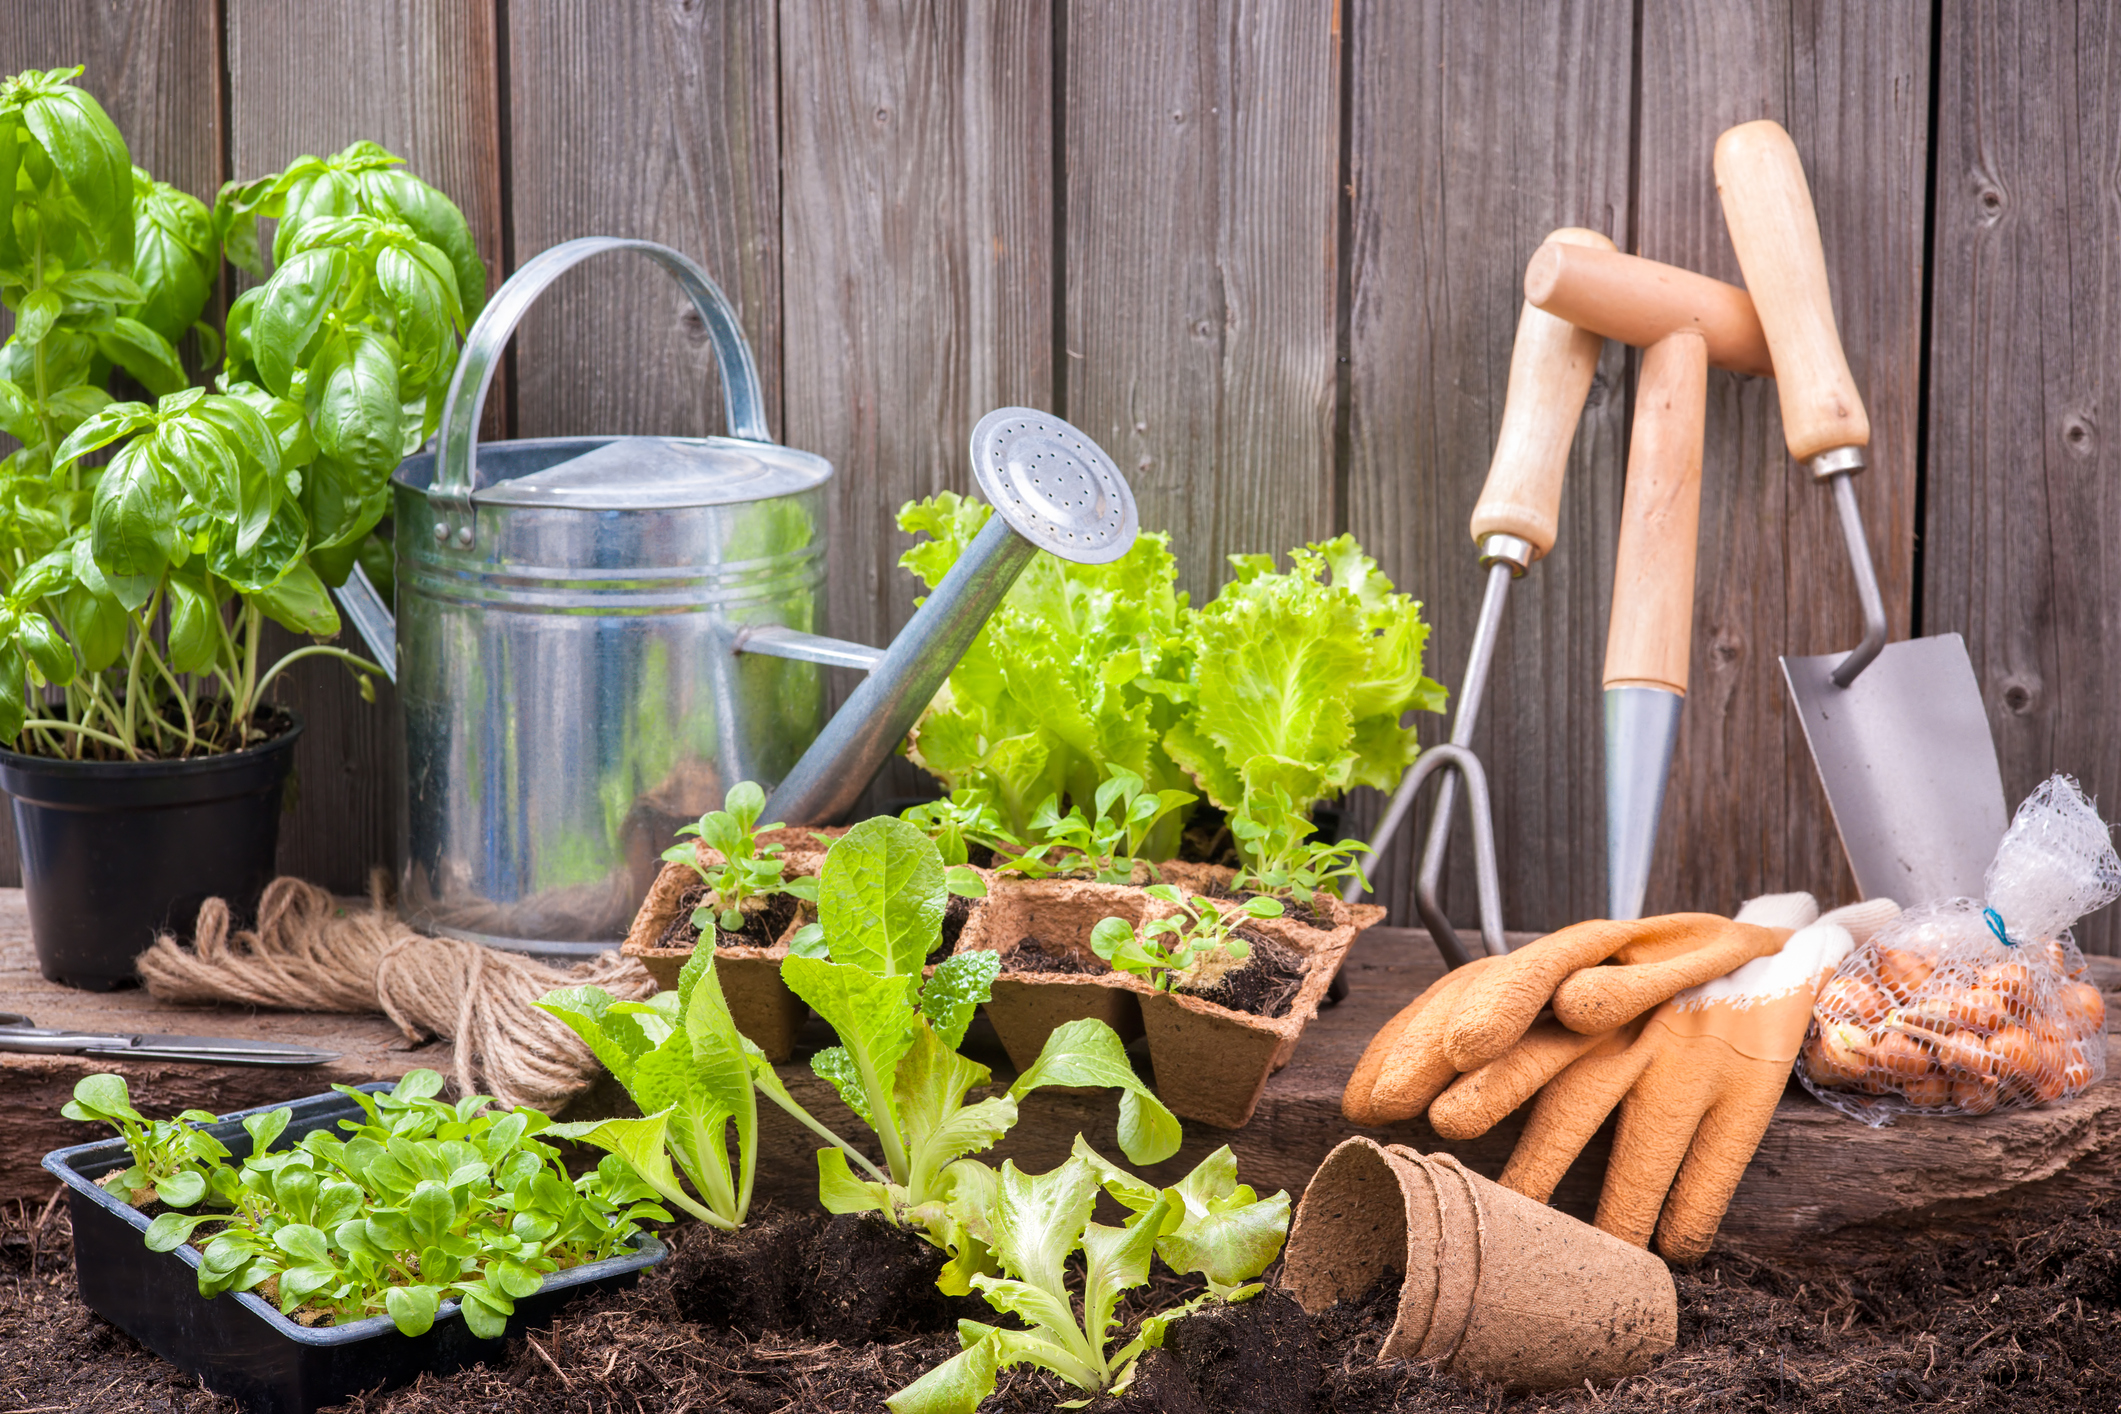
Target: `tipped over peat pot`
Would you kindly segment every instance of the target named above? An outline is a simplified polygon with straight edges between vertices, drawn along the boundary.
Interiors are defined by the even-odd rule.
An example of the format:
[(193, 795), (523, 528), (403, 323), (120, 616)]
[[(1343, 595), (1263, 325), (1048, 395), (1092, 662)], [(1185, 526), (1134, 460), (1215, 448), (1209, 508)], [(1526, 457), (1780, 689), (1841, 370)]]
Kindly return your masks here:
[[(534, 1294), (518, 1299), (503, 1336), (482, 1340), (465, 1327), (456, 1301), (444, 1301), (430, 1330), (415, 1338), (401, 1334), (387, 1314), (345, 1324), (304, 1327), (251, 1291), (204, 1298), (196, 1289), (200, 1249), (188, 1244), (165, 1254), (148, 1250), (143, 1238), (151, 1219), (95, 1181), (133, 1162), (121, 1138), (113, 1138), (51, 1152), (41, 1165), (65, 1185), (72, 1224), (77, 1286), (82, 1302), (161, 1357), (199, 1378), (207, 1391), (235, 1399), (248, 1414), (307, 1414), (360, 1393), (408, 1384), (424, 1372), (443, 1374), (506, 1354), (507, 1341), (548, 1322), (574, 1296), (627, 1286), (668, 1255), (665, 1245), (649, 1232), (638, 1233), (633, 1252), (551, 1274)], [(249, 1155), (251, 1139), (241, 1122), (245, 1116), (285, 1107), (292, 1119), (273, 1147), (290, 1148), (306, 1134), (360, 1115), (358, 1103), (336, 1092), (228, 1114), (204, 1128), (229, 1148), (236, 1163)], [(372, 1093), (390, 1091), (391, 1083), (377, 1082), (358, 1087)]]
[(10, 797), (35, 952), (43, 977), (68, 986), (104, 992), (135, 981), (134, 960), (163, 929), (189, 935), (204, 899), (223, 897), (240, 916), (251, 913), (273, 873), (284, 791), (304, 722), (291, 708), (279, 707), (279, 732), (244, 751), (182, 760), (95, 762), (69, 761), (0, 750), (0, 786)]

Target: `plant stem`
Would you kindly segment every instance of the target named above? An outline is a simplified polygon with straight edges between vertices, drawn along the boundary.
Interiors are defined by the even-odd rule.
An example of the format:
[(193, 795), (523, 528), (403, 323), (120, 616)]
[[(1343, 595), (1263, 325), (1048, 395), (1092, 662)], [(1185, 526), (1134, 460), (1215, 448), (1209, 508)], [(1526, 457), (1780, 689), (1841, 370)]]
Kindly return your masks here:
[(262, 700), (266, 689), (279, 674), (297, 660), (312, 656), (324, 656), (338, 658), (357, 670), (382, 674), (384, 670), (379, 665), (346, 650), (330, 645), (310, 645), (294, 651), (284, 656), (268, 670), (256, 688), (256, 696)]
[(131, 759), (140, 760), (139, 752), (118, 737), (76, 723), (51, 719), (33, 719), (25, 722), (25, 728), (36, 728), (49, 731), (60, 731), (76, 733), (85, 738), (93, 739), (126, 752)]
[(843, 1152), (876, 1182), (888, 1184), (891, 1178), (857, 1149), (814, 1118), (801, 1105), (761, 1085), (760, 1091), (798, 1122)]

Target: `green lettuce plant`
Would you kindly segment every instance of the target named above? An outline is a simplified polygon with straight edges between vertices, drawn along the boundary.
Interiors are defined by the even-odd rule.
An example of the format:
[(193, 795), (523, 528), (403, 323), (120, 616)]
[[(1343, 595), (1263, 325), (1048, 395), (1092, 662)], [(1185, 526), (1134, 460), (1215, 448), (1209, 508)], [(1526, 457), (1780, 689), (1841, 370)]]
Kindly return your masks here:
[(217, 1138), (196, 1126), (217, 1118), (210, 1111), (187, 1110), (168, 1120), (148, 1120), (132, 1106), (126, 1081), (115, 1074), (94, 1074), (76, 1083), (72, 1099), (60, 1110), (63, 1117), (76, 1121), (108, 1124), (118, 1131), (134, 1163), (108, 1176), (101, 1182), (136, 1207), (158, 1202), (172, 1209), (190, 1208), (207, 1194), (207, 1174), (231, 1152)]
[(1164, 745), (1212, 803), (1232, 813), (1232, 829), (1248, 876), (1287, 875), (1306, 862), (1310, 810), (1317, 801), (1362, 784), (1391, 790), (1418, 753), (1415, 730), (1401, 721), (1409, 710), (1442, 711), (1445, 690), (1421, 673), (1426, 631), (1416, 602), (1398, 592), (1349, 535), (1290, 551), (1291, 570), (1277, 573), (1267, 555), (1232, 556), (1238, 576), (1187, 621), (1190, 650), (1183, 714), (1164, 736)]
[[(1143, 534), (1125, 557), (1108, 566), (1081, 565), (1042, 553), (1026, 568), (923, 715), (912, 734), (909, 755), (954, 792), (967, 785), (984, 790), (1010, 833), (1027, 837), (1036, 811), (1050, 796), (1064, 807), (1086, 807), (1117, 766), (1141, 778), (1152, 793), (1190, 785), (1161, 744), (1182, 695), (1186, 650), (1181, 631), (1186, 598), (1175, 590), (1176, 565), (1163, 534)], [(901, 529), (926, 537), (899, 561), (931, 588), (937, 585), (983, 526), (992, 508), (952, 492), (904, 506), (897, 518)], [(1144, 857), (1159, 861), (1174, 855), (1190, 807), (1188, 803), (1161, 816), (1143, 844)]]
[(1284, 784), (1277, 782), (1268, 790), (1248, 793), (1242, 805), (1229, 818), (1228, 824), (1240, 855), (1240, 867), (1230, 887), (1235, 891), (1250, 890), (1294, 898), (1311, 905), (1317, 892), (1362, 871), (1354, 856), (1370, 851), (1367, 843), (1356, 841), (1329, 842), (1316, 837), (1314, 823), (1307, 809), (1300, 809)]
[[(1140, 1354), (1161, 1344), (1169, 1325), (1210, 1302), (1244, 1300), (1261, 1290), (1253, 1281), (1281, 1251), (1290, 1217), (1286, 1191), (1264, 1200), (1236, 1181), (1236, 1160), (1227, 1146), (1208, 1156), (1177, 1185), (1160, 1190), (1105, 1161), (1078, 1136), (1070, 1159), (1045, 1174), (1025, 1174), (1009, 1161), (997, 1172), (972, 1163), (958, 1169), (950, 1204), (961, 1230), (982, 1240), (996, 1270), (971, 1276), (970, 1285), (996, 1310), (1024, 1323), (1016, 1328), (960, 1321), (961, 1352), (886, 1401), (893, 1414), (970, 1414), (994, 1390), (1000, 1370), (1025, 1363), (1047, 1369), (1089, 1395), (1124, 1387)], [(1122, 1293), (1147, 1283), (1153, 1255), (1179, 1275), (1199, 1273), (1208, 1290), (1147, 1317), (1129, 1341), (1112, 1349), (1117, 1305)], [(1114, 1228), (1091, 1220), (1101, 1189), (1131, 1211), (1124, 1225)], [(1079, 1279), (1070, 1258), (1080, 1250)]]
[(1138, 931), (1122, 918), (1106, 917), (1092, 930), (1092, 949), (1115, 969), (1148, 979), (1160, 990), (1168, 991), (1198, 965), (1218, 957), (1231, 965), (1250, 957), (1250, 944), (1234, 932), (1242, 920), (1281, 917), (1284, 906), (1272, 896), (1256, 895), (1239, 906), (1234, 916), (1224, 914), (1213, 902), (1196, 895), (1185, 895), (1172, 886), (1159, 884), (1146, 888), (1145, 894), (1171, 906), (1173, 911), (1146, 921)]
[[(166, 1206), (203, 1208), (202, 1212), (164, 1211), (149, 1224), (144, 1241), (151, 1251), (172, 1251), (214, 1228), (202, 1246), (197, 1287), (203, 1297), (258, 1289), (287, 1313), (307, 1306), (343, 1323), (385, 1313), (408, 1336), (430, 1329), (444, 1300), (456, 1300), (473, 1335), (500, 1336), (517, 1300), (536, 1291), (550, 1273), (604, 1258), (624, 1249), (645, 1220), (670, 1220), (629, 1166), (612, 1157), (578, 1179), (570, 1179), (557, 1151), (537, 1136), (553, 1132), (549, 1119), (533, 1110), (494, 1111), (489, 1097), (473, 1095), (451, 1104), (436, 1098), (444, 1083), (436, 1071), (411, 1071), (387, 1095), (334, 1086), (360, 1105), (363, 1117), (339, 1122), (345, 1136), (317, 1129), (292, 1148), (273, 1149), (291, 1119), (285, 1108), (245, 1116), (253, 1151), (238, 1165), (228, 1164), (228, 1149), (179, 1120), (196, 1139), (162, 1146), (203, 1191), (186, 1204), (171, 1203), (167, 1178), (154, 1185)], [(78, 1083), (69, 1118), (109, 1118), (131, 1142), (139, 1126), (121, 1077), (98, 1074)], [(169, 1133), (150, 1125), (150, 1138)]]
[(1118, 1036), (1101, 1022), (1086, 1019), (1057, 1028), (1036, 1060), (1005, 1093), (967, 1104), (969, 1092), (990, 1082), (990, 1071), (956, 1052), (976, 1007), (986, 999), (1000, 962), (998, 953), (959, 954), (943, 960), (924, 982), (922, 965), (938, 943), (948, 889), (944, 864), (934, 844), (904, 820), (874, 819), (856, 826), (832, 846), (820, 874), (818, 901), (824, 956), (790, 955), (782, 964), (783, 981), (833, 1027), (840, 1044), (817, 1054), (811, 1064), (874, 1135), (882, 1162), (839, 1139), (819, 1153), (821, 1203), (832, 1212), (876, 1211), (892, 1222), (921, 1224), (936, 1238), (945, 1173), (959, 1160), (990, 1147), (1015, 1123), (1021, 1098), (1043, 1085), (1088, 1086), (1120, 1090), (1119, 1143), (1131, 1161), (1153, 1164), (1178, 1150), (1179, 1123), (1133, 1072)]

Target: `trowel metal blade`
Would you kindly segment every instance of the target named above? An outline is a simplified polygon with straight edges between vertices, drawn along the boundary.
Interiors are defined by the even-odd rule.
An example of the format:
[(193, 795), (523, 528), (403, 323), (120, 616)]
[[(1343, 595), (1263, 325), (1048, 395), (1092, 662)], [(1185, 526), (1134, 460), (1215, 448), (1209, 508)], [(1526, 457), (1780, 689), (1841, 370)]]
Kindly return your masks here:
[(1607, 918), (1631, 921), (1640, 917), (1651, 870), (1661, 810), (1684, 702), (1682, 694), (1652, 687), (1621, 684), (1604, 690), (1604, 729), (1608, 889)]
[(1844, 654), (1782, 658), (1784, 674), (1859, 890), (1865, 898), (1888, 897), (1907, 907), (1954, 897), (1982, 897), (1984, 876), (2008, 822), (1996, 751), (1977, 682), (1961, 636), (1952, 633), (1889, 644), (1847, 689), (1835, 686), (1829, 676)]

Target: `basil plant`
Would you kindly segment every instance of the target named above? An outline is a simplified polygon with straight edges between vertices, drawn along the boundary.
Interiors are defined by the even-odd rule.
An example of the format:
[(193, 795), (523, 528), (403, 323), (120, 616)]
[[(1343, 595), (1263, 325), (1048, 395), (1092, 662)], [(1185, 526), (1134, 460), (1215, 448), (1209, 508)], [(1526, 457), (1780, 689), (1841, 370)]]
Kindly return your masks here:
[[(260, 710), (278, 673), (306, 656), (336, 657), (360, 674), (365, 697), (376, 665), (328, 642), (341, 628), (327, 588), (343, 582), (388, 506), (389, 472), (433, 431), (462, 333), (484, 297), (485, 277), (459, 210), (371, 142), (223, 191), (214, 211), (132, 166), (123, 138), (94, 99), (71, 83), (80, 69), (24, 73), (0, 84), (0, 297), (16, 318), (0, 357), (0, 429), (22, 444), (0, 462), (0, 742), (34, 756), (109, 760), (187, 757), (241, 749), (269, 732)], [(222, 340), (198, 323), (226, 254), (259, 274), (258, 218), (274, 217), (276, 270), (232, 305)], [(209, 358), (226, 346), (211, 388), (195, 385), (172, 341), (192, 332)], [(266, 619), (316, 640), (268, 664), (261, 651)], [(114, 401), (106, 384), (120, 370), (155, 401)]]

